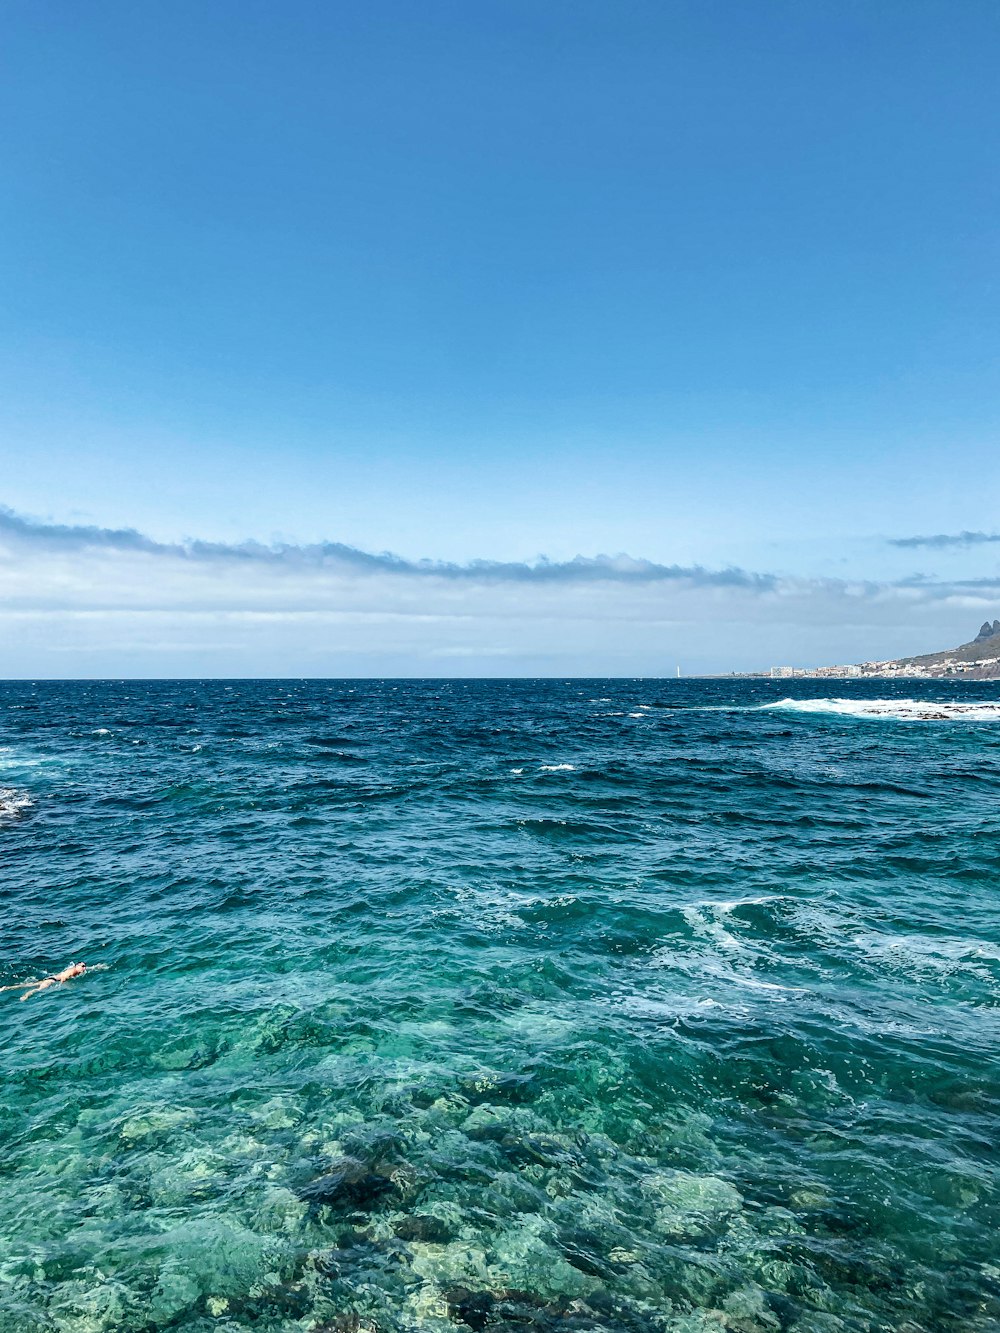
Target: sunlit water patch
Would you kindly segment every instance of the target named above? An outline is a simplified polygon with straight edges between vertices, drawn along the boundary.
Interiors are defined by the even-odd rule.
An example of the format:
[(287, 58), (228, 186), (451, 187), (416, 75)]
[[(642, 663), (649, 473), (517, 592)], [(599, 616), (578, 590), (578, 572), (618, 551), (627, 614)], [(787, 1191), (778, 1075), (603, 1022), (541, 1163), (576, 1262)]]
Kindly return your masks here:
[[(5, 910), (1, 984), (14, 985), (83, 958), (92, 970), (21, 1004), (18, 989), (1, 994), (0, 1327), (4, 1333), (147, 1333), (151, 1330), (376, 1333), (669, 1333), (994, 1333), (1000, 1319), (996, 1142), (1000, 1133), (1000, 731), (1000, 690), (991, 685), (851, 684), (847, 700), (829, 700), (818, 683), (727, 682), (266, 682), (0, 686), (0, 836)], [(962, 725), (859, 727), (866, 719), (962, 721)]]

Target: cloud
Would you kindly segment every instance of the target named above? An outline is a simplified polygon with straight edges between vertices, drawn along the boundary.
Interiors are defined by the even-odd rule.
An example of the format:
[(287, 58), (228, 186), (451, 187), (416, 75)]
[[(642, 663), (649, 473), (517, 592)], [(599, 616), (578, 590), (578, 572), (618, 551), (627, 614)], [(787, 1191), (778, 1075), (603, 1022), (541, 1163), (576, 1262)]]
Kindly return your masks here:
[(137, 531), (45, 523), (0, 508), (0, 676), (245, 675), (652, 675), (685, 671), (753, 670), (784, 662), (806, 665), (906, 655), (965, 642), (1000, 606), (1000, 579), (939, 580), (916, 576), (899, 580), (812, 578), (657, 562), (625, 555), (580, 556), (568, 561), (503, 562), (483, 559), (459, 564), (364, 552), (340, 543), (295, 544), (159, 542)]
[(941, 549), (952, 548), (967, 548), (985, 544), (1000, 543), (1000, 534), (977, 531), (964, 531), (956, 534), (947, 534), (921, 535), (888, 539), (888, 544), (898, 548), (910, 549), (923, 548)]
[(581, 583), (609, 581), (633, 583), (675, 581), (722, 587), (772, 588), (777, 581), (771, 575), (751, 573), (733, 567), (712, 572), (700, 566), (665, 565), (623, 554), (576, 557), (559, 563), (542, 557), (533, 563), (478, 560), (463, 564), (430, 560), (409, 560), (391, 553), (372, 554), (341, 543), (328, 542), (306, 545), (281, 544), (269, 545), (250, 540), (239, 543), (218, 543), (195, 540), (182, 543), (160, 543), (134, 530), (50, 524), (22, 516), (0, 506), (0, 543), (49, 551), (136, 554), (204, 564), (221, 563), (252, 565), (274, 569), (329, 571), (357, 574), (389, 574), (470, 582)]

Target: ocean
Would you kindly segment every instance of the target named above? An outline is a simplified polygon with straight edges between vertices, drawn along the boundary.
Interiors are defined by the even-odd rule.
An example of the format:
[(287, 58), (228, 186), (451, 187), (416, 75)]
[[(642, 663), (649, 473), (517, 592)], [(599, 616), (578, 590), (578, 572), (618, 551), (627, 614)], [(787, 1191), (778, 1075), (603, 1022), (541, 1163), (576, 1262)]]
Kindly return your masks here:
[(88, 973), (21, 1003), (17, 989), (0, 995), (0, 1330), (4, 1333), (242, 1332), (618, 1333), (995, 1333), (1000, 1327), (1000, 685), (902, 681), (553, 680), (0, 683), (0, 884), (3, 906), (2, 984), (10, 985), (84, 960)]

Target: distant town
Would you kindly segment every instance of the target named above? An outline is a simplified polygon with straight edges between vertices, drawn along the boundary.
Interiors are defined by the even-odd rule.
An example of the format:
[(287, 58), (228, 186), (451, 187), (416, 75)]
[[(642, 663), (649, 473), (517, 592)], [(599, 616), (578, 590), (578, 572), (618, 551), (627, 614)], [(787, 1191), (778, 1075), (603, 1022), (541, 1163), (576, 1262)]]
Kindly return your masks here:
[(804, 668), (785, 666), (772, 667), (769, 673), (760, 673), (774, 678), (925, 678), (929, 679), (960, 678), (971, 680), (1000, 680), (1000, 619), (984, 622), (975, 639), (954, 649), (907, 658), (887, 660), (872, 660), (854, 664)]

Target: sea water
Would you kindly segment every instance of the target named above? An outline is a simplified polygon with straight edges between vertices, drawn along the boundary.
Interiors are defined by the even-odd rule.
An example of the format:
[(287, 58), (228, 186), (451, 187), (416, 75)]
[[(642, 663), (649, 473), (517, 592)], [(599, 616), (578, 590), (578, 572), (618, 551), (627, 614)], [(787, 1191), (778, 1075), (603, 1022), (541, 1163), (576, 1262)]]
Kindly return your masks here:
[(1000, 1328), (1000, 687), (985, 683), (568, 680), (541, 682), (158, 682), (0, 685), (0, 874), (4, 985), (86, 961), (87, 975), (22, 1002), (16, 989), (0, 995), (0, 1329), (7, 1333), (366, 1331), (620, 1333), (821, 1333), (938, 1330), (979, 1333)]

